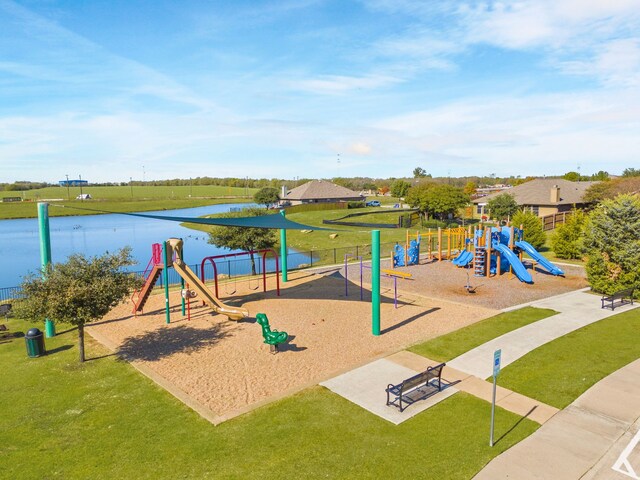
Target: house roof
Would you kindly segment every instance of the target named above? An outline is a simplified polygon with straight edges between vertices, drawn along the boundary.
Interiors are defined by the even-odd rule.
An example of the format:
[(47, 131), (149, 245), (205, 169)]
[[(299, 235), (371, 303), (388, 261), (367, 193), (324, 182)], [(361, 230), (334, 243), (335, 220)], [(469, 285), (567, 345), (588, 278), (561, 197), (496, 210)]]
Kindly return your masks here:
[(333, 198), (337, 199), (352, 198), (357, 199), (362, 198), (359, 193), (344, 187), (332, 183), (327, 181), (317, 180), (313, 180), (293, 189), (287, 193), (286, 198), (288, 200), (301, 200), (324, 199), (329, 199)]
[[(587, 182), (574, 182), (562, 179), (548, 179), (536, 179), (512, 188), (498, 192), (473, 200), (475, 204), (481, 203), (483, 204), (500, 195), (506, 193), (513, 195), (516, 201), (520, 205), (543, 205), (547, 206), (579, 204), (584, 202), (583, 197), (587, 189), (592, 185), (600, 182), (585, 181)], [(560, 202), (551, 202), (550, 195), (551, 189), (557, 185), (560, 189)]]

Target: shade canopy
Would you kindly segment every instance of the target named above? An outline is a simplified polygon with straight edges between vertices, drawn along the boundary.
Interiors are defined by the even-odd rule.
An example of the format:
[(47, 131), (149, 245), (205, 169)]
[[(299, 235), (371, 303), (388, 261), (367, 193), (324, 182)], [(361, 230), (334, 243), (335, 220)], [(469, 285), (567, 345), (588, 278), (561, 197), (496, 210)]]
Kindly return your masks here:
[(295, 222), (288, 219), (284, 216), (279, 214), (274, 214), (259, 216), (224, 218), (219, 217), (209, 218), (155, 215), (153, 214), (118, 212), (109, 211), (79, 207), (72, 207), (64, 205), (53, 205), (60, 207), (91, 211), (101, 213), (117, 214), (161, 220), (207, 225), (272, 229), (297, 230), (323, 230), (327, 231), (332, 229), (306, 225)]

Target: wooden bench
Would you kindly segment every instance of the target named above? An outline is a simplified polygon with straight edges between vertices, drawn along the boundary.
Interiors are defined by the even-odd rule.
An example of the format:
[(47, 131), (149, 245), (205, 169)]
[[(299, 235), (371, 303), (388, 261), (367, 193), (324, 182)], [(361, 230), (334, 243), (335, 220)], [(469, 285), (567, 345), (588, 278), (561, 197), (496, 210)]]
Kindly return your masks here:
[[(386, 405), (392, 405), (398, 408), (401, 412), (411, 404), (428, 396), (434, 393), (435, 386), (430, 384), (432, 380), (437, 379), (437, 391), (442, 391), (441, 375), (445, 362), (441, 364), (427, 368), (427, 370), (405, 380), (398, 385), (389, 384), (386, 389), (387, 397)], [(390, 400), (392, 394), (395, 398)]]
[[(617, 306), (621, 306), (627, 304), (633, 305), (633, 301), (634, 287), (618, 291), (613, 294), (608, 296), (604, 296), (601, 298), (602, 308), (609, 308), (613, 311)], [(608, 301), (608, 305), (604, 304)]]

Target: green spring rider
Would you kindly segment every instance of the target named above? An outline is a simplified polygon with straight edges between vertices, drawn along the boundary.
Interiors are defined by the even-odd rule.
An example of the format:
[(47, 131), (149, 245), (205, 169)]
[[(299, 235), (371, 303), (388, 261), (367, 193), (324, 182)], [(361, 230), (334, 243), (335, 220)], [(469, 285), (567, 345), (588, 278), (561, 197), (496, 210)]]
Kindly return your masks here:
[(278, 349), (278, 345), (285, 343), (288, 339), (288, 335), (286, 331), (279, 332), (276, 330), (271, 330), (268, 319), (266, 315), (267, 314), (259, 313), (256, 316), (256, 320), (258, 324), (262, 327), (262, 334), (264, 339), (264, 343), (270, 345), (272, 353), (277, 353)]

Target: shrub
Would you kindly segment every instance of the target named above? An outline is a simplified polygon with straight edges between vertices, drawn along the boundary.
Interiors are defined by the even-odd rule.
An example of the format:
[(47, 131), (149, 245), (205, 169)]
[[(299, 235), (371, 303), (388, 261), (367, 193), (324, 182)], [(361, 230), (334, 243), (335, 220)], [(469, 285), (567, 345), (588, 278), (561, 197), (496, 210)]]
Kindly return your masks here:
[(543, 246), (546, 240), (546, 236), (544, 232), (540, 218), (530, 211), (519, 210), (512, 218), (512, 224), (518, 228), (522, 225), (524, 232), (524, 240), (531, 244), (534, 248), (539, 249)]
[(640, 292), (640, 233), (640, 198), (633, 195), (620, 195), (612, 200), (606, 200), (590, 214), (585, 244), (589, 258), (586, 269), (588, 278), (593, 290), (606, 294), (611, 294), (621, 289), (635, 287)]
[(585, 254), (584, 236), (588, 220), (587, 214), (580, 210), (574, 210), (571, 216), (568, 217), (565, 223), (557, 228), (551, 237), (551, 246), (557, 257), (564, 259), (581, 259)]
[(352, 209), (363, 208), (365, 207), (365, 202), (363, 201), (350, 201), (352, 202), (348, 202), (348, 209)]

